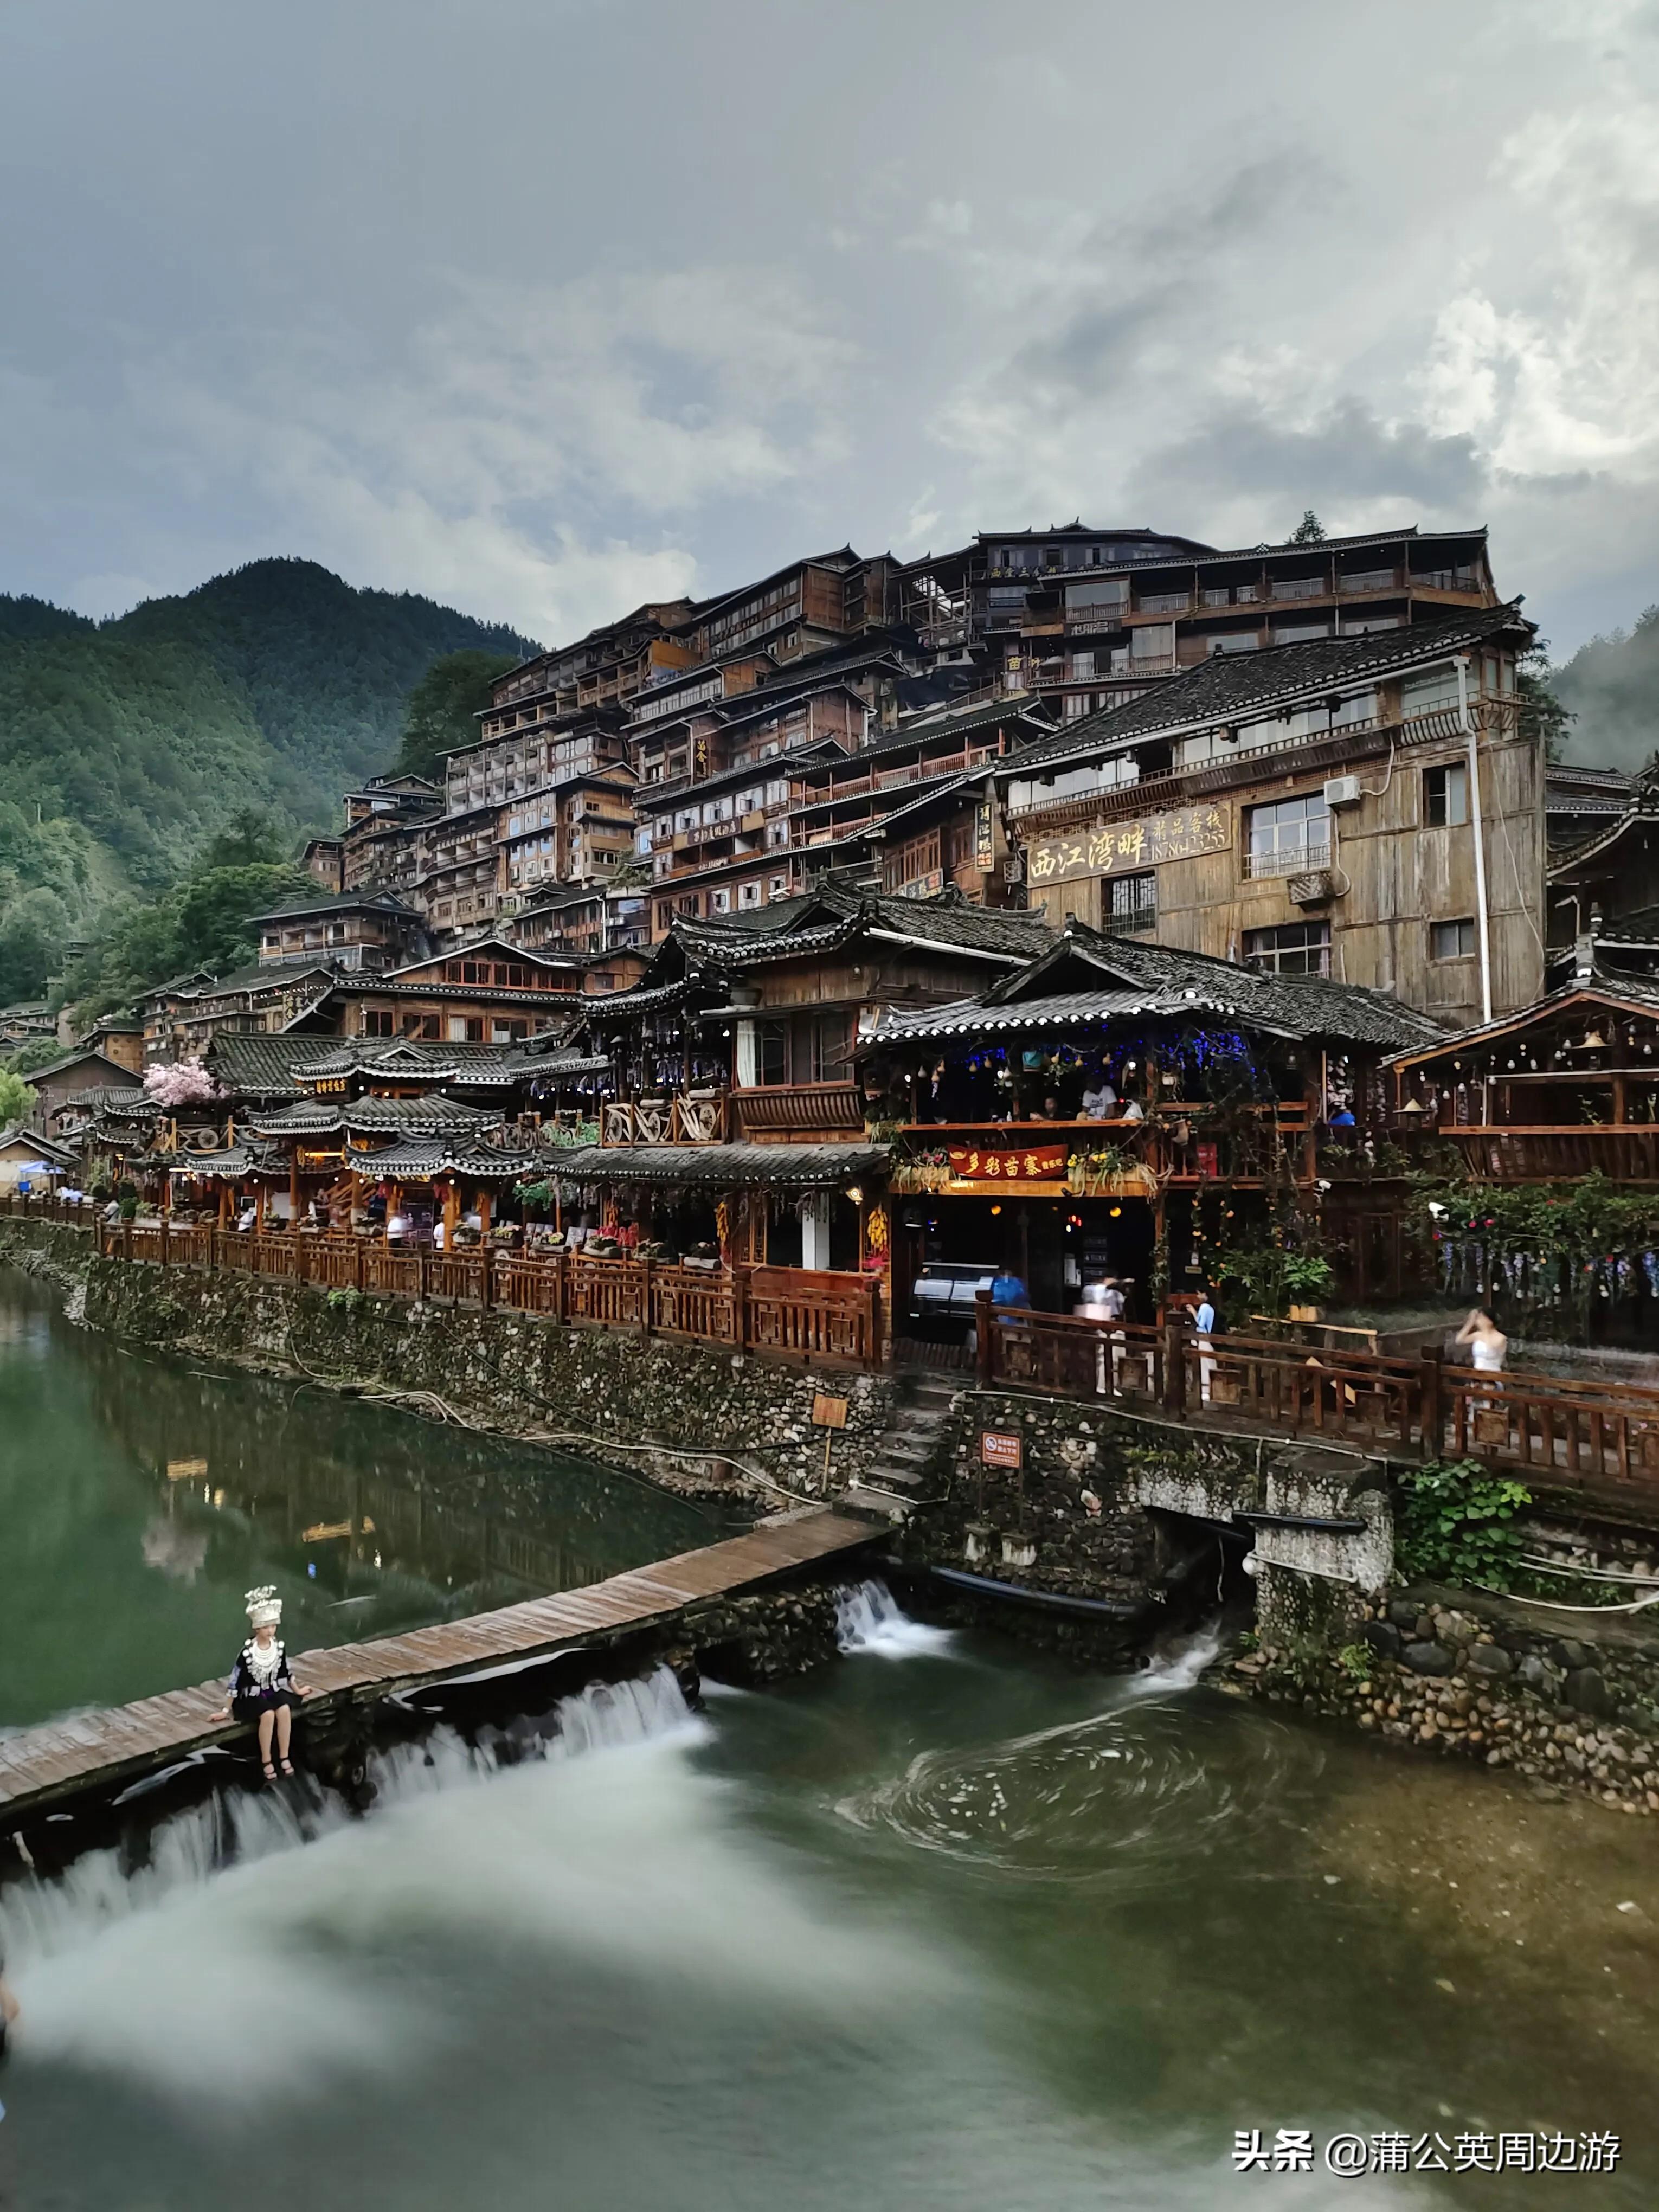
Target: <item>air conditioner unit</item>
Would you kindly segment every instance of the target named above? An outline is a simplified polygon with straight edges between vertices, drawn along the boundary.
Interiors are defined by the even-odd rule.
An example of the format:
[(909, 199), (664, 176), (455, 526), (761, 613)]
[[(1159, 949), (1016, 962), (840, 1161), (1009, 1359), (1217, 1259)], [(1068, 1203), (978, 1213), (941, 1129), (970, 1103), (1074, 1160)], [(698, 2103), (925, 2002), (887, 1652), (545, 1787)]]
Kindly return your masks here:
[(1355, 775), (1327, 779), (1322, 788), (1325, 805), (1333, 809), (1358, 805), (1362, 795), (1359, 780)]

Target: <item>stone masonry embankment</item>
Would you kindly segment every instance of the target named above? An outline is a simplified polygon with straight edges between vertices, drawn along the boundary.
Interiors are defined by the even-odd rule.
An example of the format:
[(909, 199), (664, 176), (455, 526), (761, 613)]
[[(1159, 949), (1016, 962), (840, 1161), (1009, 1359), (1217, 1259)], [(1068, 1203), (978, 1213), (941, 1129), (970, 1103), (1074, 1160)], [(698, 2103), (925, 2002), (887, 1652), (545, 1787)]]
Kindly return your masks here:
[(1566, 1629), (1548, 1624), (1523, 1601), (1459, 1591), (1406, 1592), (1364, 1607), (1343, 1645), (1263, 1637), (1261, 1648), (1232, 1662), (1233, 1680), (1269, 1700), (1344, 1722), (1404, 1747), (1465, 1759), (1577, 1790), (1628, 1813), (1659, 1814), (1659, 1637), (1627, 1617), (1598, 1620), (1594, 1613), (1572, 1615)]
[[(807, 1368), (623, 1330), (568, 1326), (507, 1312), (378, 1298), (191, 1268), (161, 1268), (94, 1257), (85, 1236), (51, 1223), (0, 1221), (0, 1255), (75, 1288), (79, 1317), (123, 1341), (225, 1359), (269, 1371), (301, 1372), (332, 1386), (434, 1394), (471, 1422), (521, 1438), (562, 1441), (600, 1458), (622, 1447), (665, 1447), (687, 1456), (672, 1462), (647, 1455), (637, 1463), (666, 1487), (776, 1508), (780, 1492), (750, 1481), (719, 1455), (728, 1453), (802, 1499), (833, 1496), (869, 1468), (896, 1399), (889, 1376)], [(822, 1390), (848, 1400), (847, 1428), (834, 1433), (828, 1481), (824, 1471), (824, 1431), (811, 1426), (812, 1398)]]

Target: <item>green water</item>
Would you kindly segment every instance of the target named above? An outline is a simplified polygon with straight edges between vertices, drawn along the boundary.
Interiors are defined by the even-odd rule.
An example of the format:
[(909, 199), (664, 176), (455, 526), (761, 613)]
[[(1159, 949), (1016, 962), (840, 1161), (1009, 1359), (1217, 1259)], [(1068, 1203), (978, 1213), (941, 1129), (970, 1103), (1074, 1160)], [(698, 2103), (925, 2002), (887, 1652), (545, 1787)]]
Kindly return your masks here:
[[(0, 1942), (23, 2014), (0, 2088), (0, 2203), (40, 2212), (231, 2212), (248, 2203), (331, 2212), (1201, 2212), (1230, 2207), (1645, 2210), (1659, 2200), (1659, 1864), (1655, 1824), (1326, 1733), (1219, 1692), (1178, 1656), (1139, 1679), (1069, 1673), (999, 1638), (919, 1629), (866, 1591), (848, 1613), (862, 1642), (842, 1662), (773, 1693), (714, 1692), (693, 1717), (670, 1676), (582, 1693), (514, 1737), (549, 1750), (519, 1765), (447, 1730), (374, 1759), (375, 1803), (361, 1820), (309, 1784), (225, 1798), (169, 1819), (137, 1864), (105, 1851), (46, 1881), (0, 1851)], [(58, 1326), (28, 1296), (8, 1307), (3, 1668), (14, 1709), (139, 1690), (218, 1663), (246, 1582), (266, 1575), (300, 1592), (307, 1632), (327, 1631), (338, 1593), (373, 1595), (379, 1626), (502, 1593), (502, 1550), (530, 1534), (586, 1571), (685, 1541), (687, 1516), (603, 1476), (559, 1470), (520, 1496), (514, 1456), (386, 1415), (127, 1360)], [(1611, 2174), (1234, 2172), (1237, 2130), (1433, 2138), (1614, 2131), (1622, 2154)], [(303, 1534), (349, 1511), (375, 1520), (380, 1568), (356, 1539)], [(207, 1474), (167, 1475), (179, 1457), (206, 1457)]]
[(352, 1401), (316, 1389), (134, 1356), (66, 1322), (45, 1289), (15, 1270), (0, 1273), (0, 1727), (18, 1726), (81, 1705), (121, 1703), (227, 1672), (246, 1630), (241, 1593), (258, 1583), (276, 1583), (285, 1600), (284, 1632), (292, 1650), (398, 1632), (597, 1579), (707, 1541), (723, 1532), (708, 1516), (630, 1478)]

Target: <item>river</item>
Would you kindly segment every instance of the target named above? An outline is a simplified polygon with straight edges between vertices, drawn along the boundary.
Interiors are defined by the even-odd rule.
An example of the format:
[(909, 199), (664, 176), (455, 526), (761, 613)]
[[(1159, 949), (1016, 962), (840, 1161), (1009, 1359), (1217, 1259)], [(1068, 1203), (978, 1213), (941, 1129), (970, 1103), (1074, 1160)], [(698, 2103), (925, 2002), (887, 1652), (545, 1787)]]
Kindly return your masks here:
[[(1659, 2048), (1659, 1887), (1651, 1824), (1318, 1732), (1214, 1687), (1202, 1641), (1133, 1678), (1071, 1673), (994, 1637), (917, 1626), (874, 1585), (848, 1596), (843, 1662), (781, 1691), (712, 1690), (694, 1714), (666, 1674), (568, 1699), (549, 1719), (546, 1755), (509, 1765), (446, 1733), (380, 1759), (376, 1805), (360, 1820), (307, 1794), (240, 1797), (175, 1817), (140, 1874), (94, 1855), (52, 1884), (12, 1881), (0, 1894), (0, 1925), (23, 2014), (0, 2133), (24, 2174), (21, 2203), (71, 2212), (223, 2212), (249, 2197), (315, 2212), (589, 2212), (1206, 2211), (1214, 2206), (1650, 2206), (1659, 2195), (1651, 2087)], [(1255, 2128), (1270, 2148), (1279, 2129), (1444, 2139), (1611, 2130), (1623, 2152), (1612, 2174), (1233, 2172), (1234, 2131)], [(465, 1439), (400, 1423), (434, 1481)], [(45, 1361), (80, 1362), (107, 1356), (50, 1339)], [(106, 1401), (83, 1391), (76, 1420), (107, 1424)], [(106, 1448), (147, 1431), (129, 1403)], [(174, 1387), (136, 1370), (126, 1399)]]
[(246, 1630), (241, 1594), (257, 1583), (277, 1583), (285, 1599), (284, 1633), (295, 1650), (393, 1633), (591, 1581), (705, 1543), (729, 1528), (638, 1479), (350, 1400), (318, 1387), (138, 1356), (67, 1322), (46, 1288), (15, 1269), (0, 1268), (0, 1727), (16, 1727), (79, 1705), (122, 1703), (227, 1672)]

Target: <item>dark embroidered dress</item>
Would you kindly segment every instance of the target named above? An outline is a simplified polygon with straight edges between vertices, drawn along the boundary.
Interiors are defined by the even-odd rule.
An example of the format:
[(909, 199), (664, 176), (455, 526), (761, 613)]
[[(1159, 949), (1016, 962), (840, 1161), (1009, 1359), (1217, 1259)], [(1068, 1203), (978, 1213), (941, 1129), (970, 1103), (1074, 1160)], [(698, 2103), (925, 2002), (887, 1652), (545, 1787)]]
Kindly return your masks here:
[[(229, 1680), (229, 1700), (233, 1715), (240, 1723), (257, 1723), (263, 1715), (285, 1706), (298, 1711), (303, 1702), (295, 1689), (284, 1645), (277, 1639), (261, 1654), (252, 1638), (242, 1649)], [(269, 1654), (275, 1652), (274, 1664)]]

